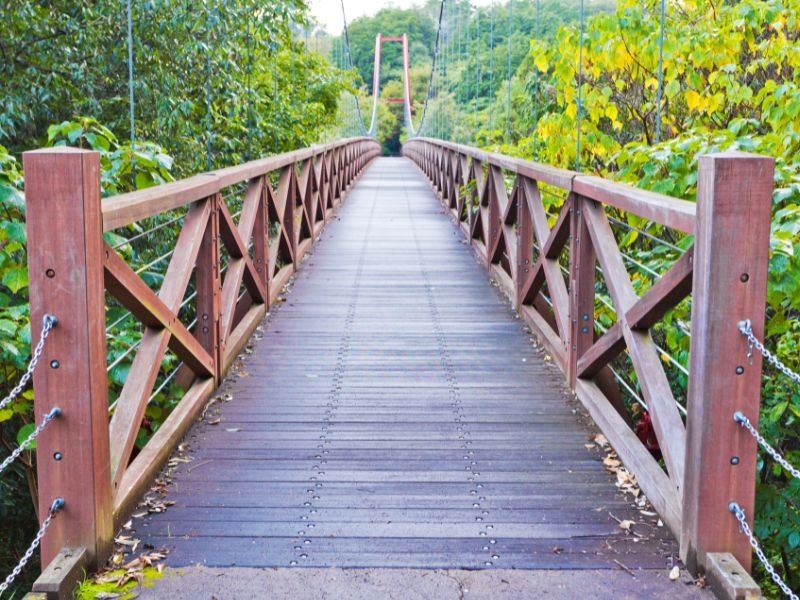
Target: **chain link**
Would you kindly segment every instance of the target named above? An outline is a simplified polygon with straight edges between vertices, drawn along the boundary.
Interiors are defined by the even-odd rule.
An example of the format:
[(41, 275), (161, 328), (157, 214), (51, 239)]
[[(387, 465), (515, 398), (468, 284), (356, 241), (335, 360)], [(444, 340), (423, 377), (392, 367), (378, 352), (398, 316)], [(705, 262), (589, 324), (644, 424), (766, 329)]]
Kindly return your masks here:
[(53, 502), (51, 506), (47, 517), (42, 524), (30, 546), (24, 554), (17, 565), (0, 585), (0, 597), (5, 592), (22, 570), (31, 558), (34, 552), (39, 545), (47, 529), (50, 525), (57, 512), (63, 508), (65, 504), (63, 498), (57, 497)]
[(738, 329), (742, 335), (746, 337), (749, 343), (748, 358), (752, 357), (752, 349), (756, 348), (767, 360), (771, 364), (779, 371), (796, 383), (800, 385), (800, 375), (792, 371), (762, 344), (755, 336), (752, 329), (751, 321), (749, 319), (738, 322)]
[[(751, 321), (749, 319), (738, 322), (738, 329), (742, 335), (746, 337), (749, 343), (748, 358), (752, 357), (752, 348), (757, 349), (765, 358), (771, 364), (779, 371), (796, 383), (800, 384), (800, 375), (792, 371), (762, 344), (753, 333)], [(744, 414), (737, 410), (733, 416), (735, 421), (748, 430), (762, 448), (779, 464), (795, 478), (800, 479), (800, 470), (791, 464), (772, 446), (764, 439)]]
[(41, 423), (37, 426), (18, 448), (15, 449), (0, 465), (0, 474), (21, 455), (38, 436), (53, 419), (61, 415), (62, 411), (59, 407), (54, 407), (43, 419)]
[(46, 314), (43, 318), (43, 325), (39, 340), (33, 351), (31, 359), (25, 372), (18, 383), (10, 392), (7, 396), (0, 401), (0, 411), (7, 407), (23, 390), (32, 376), (33, 372), (39, 361), (43, 352), (46, 339), (53, 328), (57, 325), (58, 321), (56, 317), (52, 315)]
[(769, 562), (758, 541), (747, 523), (744, 511), (736, 502), (730, 502), (728, 507), (739, 523), (742, 531), (748, 539), (750, 544), (757, 556), (759, 560), (772, 579), (790, 600), (799, 600), (798, 595), (794, 593), (778, 574)]
[(744, 428), (748, 430), (762, 448), (779, 464), (795, 478), (800, 479), (800, 470), (787, 461), (778, 451), (767, 442), (755, 428), (747, 417), (739, 411), (735, 411), (733, 419)]

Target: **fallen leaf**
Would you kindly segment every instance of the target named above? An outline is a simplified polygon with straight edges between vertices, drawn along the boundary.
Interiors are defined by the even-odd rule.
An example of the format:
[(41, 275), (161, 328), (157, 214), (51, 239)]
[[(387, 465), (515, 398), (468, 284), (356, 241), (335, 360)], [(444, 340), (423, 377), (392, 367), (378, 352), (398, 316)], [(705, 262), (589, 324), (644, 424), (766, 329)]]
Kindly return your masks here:
[(237, 428), (226, 428), (226, 431), (229, 432), (237, 432), (241, 431), (241, 428), (235, 427)]
[(623, 520), (619, 522), (619, 527), (622, 529), (627, 531), (631, 529), (631, 528), (635, 523), (634, 521), (630, 520)]
[(680, 569), (678, 566), (674, 566), (671, 570), (669, 574), (669, 578), (671, 581), (675, 581), (679, 579), (680, 575)]

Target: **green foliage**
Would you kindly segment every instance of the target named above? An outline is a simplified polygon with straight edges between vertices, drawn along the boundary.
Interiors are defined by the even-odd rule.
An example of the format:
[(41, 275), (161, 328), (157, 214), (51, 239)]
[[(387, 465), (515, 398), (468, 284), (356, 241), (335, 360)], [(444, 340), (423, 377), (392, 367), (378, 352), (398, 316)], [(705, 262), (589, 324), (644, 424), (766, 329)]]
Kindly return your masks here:
[[(138, 597), (142, 588), (152, 588), (158, 580), (164, 577), (165, 572), (154, 567), (147, 567), (133, 572), (124, 569), (117, 569), (106, 572), (96, 580), (87, 578), (79, 584), (75, 594), (75, 600), (94, 600), (99, 597), (116, 598), (120, 600), (133, 600)], [(173, 576), (179, 575), (180, 572), (171, 574)]]
[[(212, 0), (202, 3), (168, 0), (133, 0), (135, 127), (136, 138), (153, 141), (175, 158), (179, 177), (206, 170), (208, 149), (212, 168), (239, 163), (245, 159), (315, 143), (322, 128), (334, 124), (338, 99), (344, 86), (342, 76), (319, 52), (307, 52), (300, 29), (306, 20), (304, 0), (287, 0), (265, 3), (254, 0)], [(0, 109), (0, 141), (15, 152), (43, 144), (48, 125), (73, 120), (76, 115), (89, 115), (118, 134), (128, 136), (127, 27), (123, 3), (86, 0), (55, 0), (44, 5), (33, 0), (10, 3), (3, 11), (3, 35), (0, 41), (0, 76), (4, 84), (4, 102)], [(88, 148), (103, 143), (106, 134), (90, 131), (98, 140), (85, 139)], [(121, 168), (131, 161), (121, 145)], [(136, 152), (152, 153), (137, 143)], [(142, 180), (142, 185), (158, 183)]]

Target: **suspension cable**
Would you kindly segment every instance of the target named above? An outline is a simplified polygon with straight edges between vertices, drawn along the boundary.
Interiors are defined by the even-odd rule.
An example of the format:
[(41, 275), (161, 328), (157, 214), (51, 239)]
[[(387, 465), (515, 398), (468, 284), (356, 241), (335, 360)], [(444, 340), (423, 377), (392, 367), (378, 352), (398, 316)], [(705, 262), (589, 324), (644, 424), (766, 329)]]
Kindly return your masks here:
[[(457, 45), (457, 62), (460, 67), (463, 65), (462, 43), (462, 12), (456, 4)], [(463, 78), (461, 74), (461, 67), (459, 69), (457, 86), (456, 104), (455, 108), (456, 114), (456, 123), (462, 123), (461, 113), (462, 85)], [(456, 141), (461, 141), (461, 137), (456, 135)]]
[(660, 143), (661, 129), (662, 98), (663, 96), (663, 55), (664, 37), (665, 15), (665, 0), (661, 0), (660, 11), (659, 49), (658, 70), (657, 112), (655, 137), (656, 143)]
[(512, 48), (513, 0), (509, 0), (508, 11), (508, 15), (507, 64), (507, 83), (506, 130), (507, 143), (511, 144), (511, 100), (512, 58)]
[(134, 90), (134, 68), (133, 59), (134, 55), (133, 42), (132, 0), (127, 0), (127, 34), (128, 66), (129, 110), (131, 150), (131, 163), (132, 181), (133, 189), (136, 190), (136, 155), (134, 151), (135, 147), (135, 125)]
[[(273, 43), (274, 58), (273, 65), (274, 92), (273, 94), (274, 98), (275, 112), (274, 119), (276, 123), (280, 122), (282, 114), (280, 110), (279, 100), (278, 63), (278, 48), (276, 43)], [(278, 129), (277, 127), (273, 137), (273, 147), (274, 155), (278, 153)]]
[(494, 4), (493, 0), (490, 4), (490, 38), (489, 45), (490, 55), (489, 68), (490, 74), (489, 81), (488, 124), (488, 128), (491, 136), (491, 131), (493, 128), (493, 116), (492, 105), (494, 97), (493, 94), (493, 62), (494, 40)]
[(576, 171), (580, 171), (581, 165), (581, 130), (582, 108), (582, 95), (583, 73), (583, 55), (584, 33), (584, 0), (580, 1), (580, 28), (579, 51), (578, 95), (577, 96), (577, 128), (576, 151)]
[[(344, 0), (340, 1), (343, 20), (343, 25), (344, 41), (345, 45), (344, 49), (347, 54), (348, 63), (352, 66), (352, 58), (350, 52), (349, 35), (344, 3)], [(358, 125), (362, 135), (367, 135), (367, 131), (361, 110), (360, 104), (356, 95), (352, 94), (355, 101), (355, 109), (356, 107)]]
[(309, 33), (307, 25), (305, 31), (305, 109), (308, 110), (309, 96), (309, 64), (310, 66), (309, 57)]
[[(533, 143), (533, 156), (534, 160), (538, 159), (537, 141), (539, 121), (538, 105), (539, 99), (539, 69), (534, 60), (534, 120)], [(534, 39), (537, 45), (540, 41), (540, 0), (536, 0), (536, 5), (535, 28)]]
[(246, 41), (247, 55), (246, 78), (246, 89), (247, 133), (247, 146), (246, 159), (250, 161), (252, 149), (252, 122), (251, 99), (251, 70), (252, 62), (251, 39), (251, 30), (250, 13), (246, 10)]
[[(441, 0), (440, 5), (434, 52), (429, 79), (428, 92), (425, 103), (423, 107), (423, 113), (420, 121), (419, 130), (422, 133), (424, 130), (430, 96), (433, 85), (436, 65), (436, 57), (438, 52), (445, 0)], [(411, 131), (410, 134), (413, 136), (415, 132)]]
[(475, 52), (475, 62), (476, 66), (475, 83), (474, 116), (474, 125), (473, 142), (477, 143), (479, 127), (478, 112), (478, 100), (480, 89), (480, 8), (476, 6), (476, 29)]

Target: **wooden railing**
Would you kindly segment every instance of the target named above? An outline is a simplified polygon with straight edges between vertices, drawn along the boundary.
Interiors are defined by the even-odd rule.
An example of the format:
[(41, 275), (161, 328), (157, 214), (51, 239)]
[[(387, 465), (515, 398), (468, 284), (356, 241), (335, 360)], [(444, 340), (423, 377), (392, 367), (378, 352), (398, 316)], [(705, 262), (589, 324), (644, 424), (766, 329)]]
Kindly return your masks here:
[[(749, 571), (752, 551), (728, 510), (730, 500), (743, 497), (747, 514), (754, 514), (756, 443), (739, 435), (732, 416), (736, 409), (757, 420), (760, 399), (761, 359), (757, 356), (746, 362), (747, 344), (737, 330), (737, 322), (748, 317), (763, 334), (774, 164), (771, 158), (736, 153), (701, 156), (696, 203), (672, 198), (601, 179), (438, 140), (416, 138), (404, 144), (403, 153), (419, 166), (482, 260), (566, 376), (567, 381), (680, 542), (682, 556), (692, 569), (704, 568), (708, 553), (729, 552)], [(609, 219), (624, 225), (629, 214), (675, 231), (675, 238), (693, 236), (693, 245), (640, 297), (635, 290)], [(678, 403), (664, 369), (664, 353), (654, 342), (650, 329), (688, 296), (692, 297), (687, 397)], [(624, 353), (628, 356), (656, 437), (663, 464), (637, 436), (609, 364)], [(606, 331), (594, 325), (598, 289), (605, 286), (617, 319)], [(561, 200), (544, 202), (545, 194), (561, 194)], [(547, 215), (548, 207), (560, 207), (558, 215)]]
[[(374, 140), (358, 138), (288, 153), (101, 200), (100, 157), (96, 152), (57, 147), (24, 154), (32, 336), (37, 337), (44, 313), (57, 315), (58, 325), (49, 338), (42, 367), (34, 375), (36, 419), (58, 405), (63, 413), (38, 443), (37, 459), (40, 504), (44, 516), (53, 496), (64, 497), (65, 505), (42, 542), (42, 565), (49, 565), (63, 547), (82, 549), (67, 555), (96, 563), (109, 555), (113, 536), (220, 381), (359, 174), (380, 149)], [(187, 210), (176, 222), (176, 237), (163, 281), (156, 292), (105, 238), (103, 234), (183, 207)], [(106, 331), (108, 296), (141, 324), (142, 334), (109, 421)], [(187, 392), (133, 460), (134, 445), (167, 350), (183, 363), (178, 378)], [(196, 316), (194, 325), (184, 323), (187, 304)], [(238, 196), (238, 221), (226, 198)]]

